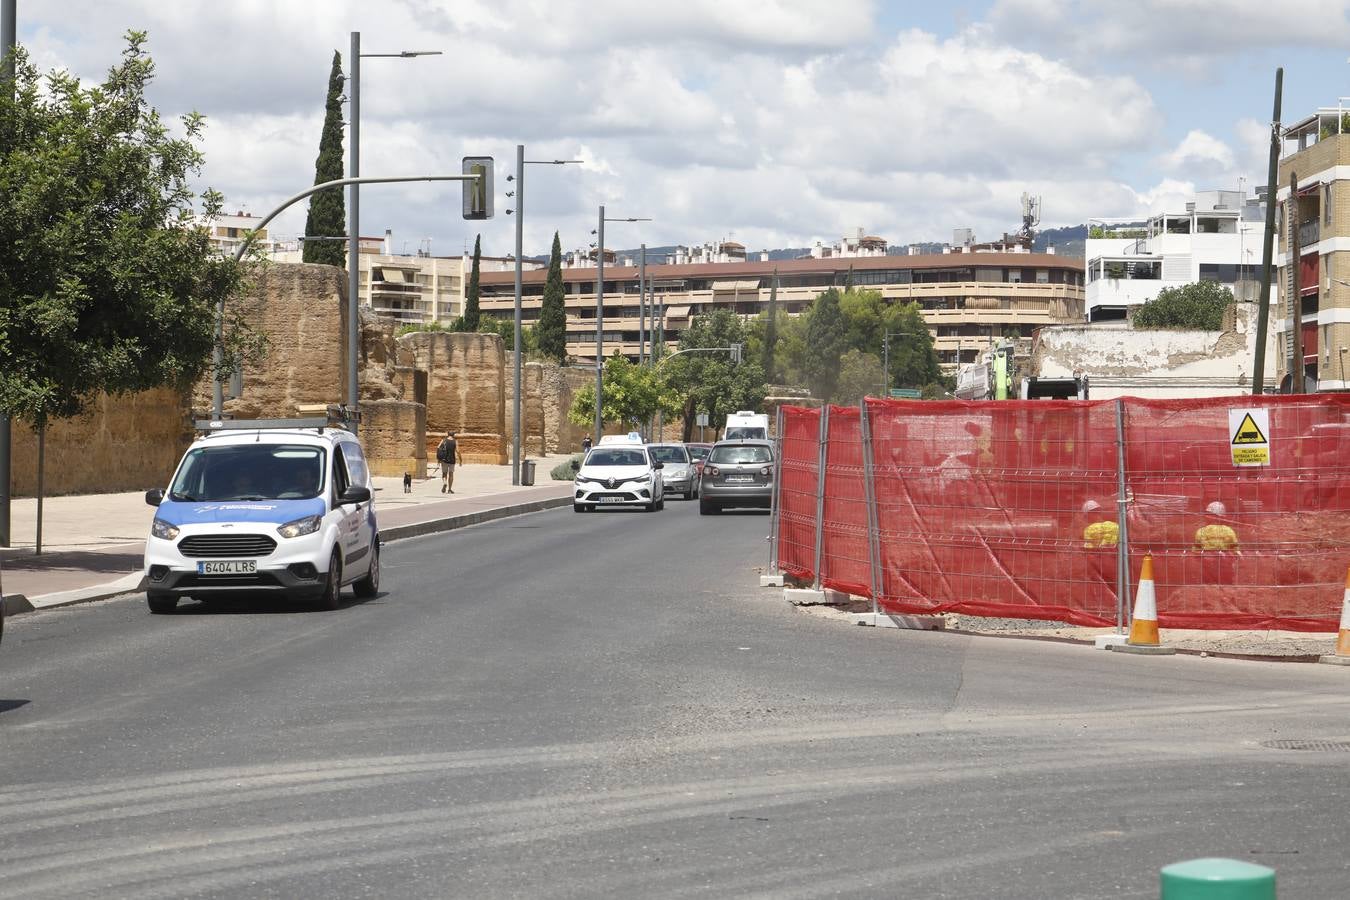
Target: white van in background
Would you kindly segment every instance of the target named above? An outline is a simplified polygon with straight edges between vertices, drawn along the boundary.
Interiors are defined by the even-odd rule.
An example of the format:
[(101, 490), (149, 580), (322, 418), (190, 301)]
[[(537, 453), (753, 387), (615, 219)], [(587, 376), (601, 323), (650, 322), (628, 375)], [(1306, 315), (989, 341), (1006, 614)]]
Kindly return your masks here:
[(767, 415), (750, 411), (738, 411), (727, 416), (726, 424), (722, 440), (769, 440), (769, 421)]

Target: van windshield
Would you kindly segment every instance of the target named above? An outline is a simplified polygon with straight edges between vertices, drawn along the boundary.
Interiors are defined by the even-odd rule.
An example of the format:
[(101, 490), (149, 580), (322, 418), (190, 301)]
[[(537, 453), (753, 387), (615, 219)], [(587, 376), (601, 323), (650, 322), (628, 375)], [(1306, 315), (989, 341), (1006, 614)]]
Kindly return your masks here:
[(193, 502), (208, 501), (309, 499), (320, 496), (325, 468), (325, 452), (322, 448), (307, 445), (267, 444), (198, 447), (189, 451), (170, 489), (169, 498), (175, 501)]

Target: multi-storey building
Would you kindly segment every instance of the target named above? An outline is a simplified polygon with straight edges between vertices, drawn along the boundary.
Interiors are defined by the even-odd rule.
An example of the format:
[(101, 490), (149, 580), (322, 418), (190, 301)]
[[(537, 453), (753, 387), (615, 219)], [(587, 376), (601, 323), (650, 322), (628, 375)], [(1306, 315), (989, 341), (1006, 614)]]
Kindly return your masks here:
[(1253, 300), (1257, 289), (1264, 224), (1264, 205), (1257, 199), (1244, 197), (1241, 191), (1210, 191), (1197, 193), (1182, 211), (1167, 212), (1148, 219), (1139, 229), (1104, 229), (1105, 237), (1089, 237), (1086, 243), (1086, 315), (1091, 322), (1126, 318), (1129, 310), (1155, 298), (1160, 290), (1204, 280), (1226, 284), (1240, 300)]
[[(1028, 335), (1041, 325), (1083, 322), (1083, 264), (1077, 259), (1026, 252), (955, 252), (922, 256), (866, 256), (655, 264), (649, 259), (645, 273), (667, 344), (672, 347), (695, 316), (724, 308), (747, 318), (766, 311), (775, 277), (778, 283), (777, 307), (790, 315), (800, 313), (824, 290), (847, 283), (879, 291), (888, 302), (918, 302), (933, 334), (940, 361), (951, 371), (961, 362), (971, 362), (995, 340)], [(618, 351), (635, 359), (639, 350), (639, 268), (624, 258), (611, 268), (607, 259), (605, 271), (602, 351), (606, 356)], [(569, 353), (581, 362), (595, 360), (596, 302), (596, 267), (563, 269)], [(514, 283), (511, 273), (482, 273), (480, 306), (484, 314), (509, 318), (513, 313)], [(522, 281), (522, 318), (529, 324), (538, 318), (547, 271), (525, 271)]]
[[(242, 244), (247, 234), (255, 229), (262, 218), (238, 211), (233, 214), (221, 214), (211, 218), (201, 218), (197, 220), (197, 225), (207, 231), (211, 247), (216, 252), (225, 256), (233, 256)], [(266, 228), (259, 230), (254, 239), (254, 247), (265, 253), (271, 253), (279, 248), (279, 243), (269, 238)]]
[[(1285, 131), (1279, 172), (1277, 217), (1279, 284), (1278, 306), (1272, 306), (1270, 320), (1281, 348), (1280, 371), (1282, 385), (1290, 372), (1296, 370), (1294, 328), (1299, 328), (1304, 374), (1322, 390), (1349, 390), (1350, 342), (1350, 108), (1322, 108)], [(1292, 230), (1297, 229), (1298, 255), (1294, 258)], [(1293, 290), (1295, 266), (1299, 275), (1297, 296)], [(1297, 192), (1291, 192), (1290, 181), (1296, 175)]]

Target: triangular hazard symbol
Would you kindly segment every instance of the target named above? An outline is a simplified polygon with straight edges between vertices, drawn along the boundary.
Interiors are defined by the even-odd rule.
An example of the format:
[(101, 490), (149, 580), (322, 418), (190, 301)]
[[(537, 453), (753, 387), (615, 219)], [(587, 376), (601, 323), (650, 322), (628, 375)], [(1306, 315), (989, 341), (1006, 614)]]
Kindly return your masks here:
[(1257, 444), (1264, 444), (1269, 442), (1251, 415), (1247, 412), (1232, 438), (1232, 445)]

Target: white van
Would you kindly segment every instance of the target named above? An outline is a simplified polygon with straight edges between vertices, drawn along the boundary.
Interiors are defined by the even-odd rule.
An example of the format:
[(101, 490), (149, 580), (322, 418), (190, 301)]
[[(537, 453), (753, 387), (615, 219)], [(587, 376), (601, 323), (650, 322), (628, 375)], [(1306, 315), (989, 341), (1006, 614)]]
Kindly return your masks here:
[(748, 411), (738, 411), (727, 416), (726, 424), (722, 440), (769, 440), (769, 423), (767, 415)]
[(146, 545), (144, 571), (148, 606), (152, 613), (169, 613), (183, 596), (206, 597), (241, 591), (278, 593), (289, 598), (314, 598), (326, 609), (337, 609), (342, 586), (352, 584), (358, 597), (374, 597), (379, 590), (379, 541), (370, 473), (356, 436), (327, 419), (220, 421), (198, 424), (207, 433), (188, 448), (167, 490), (148, 490), (145, 501), (157, 510)]

